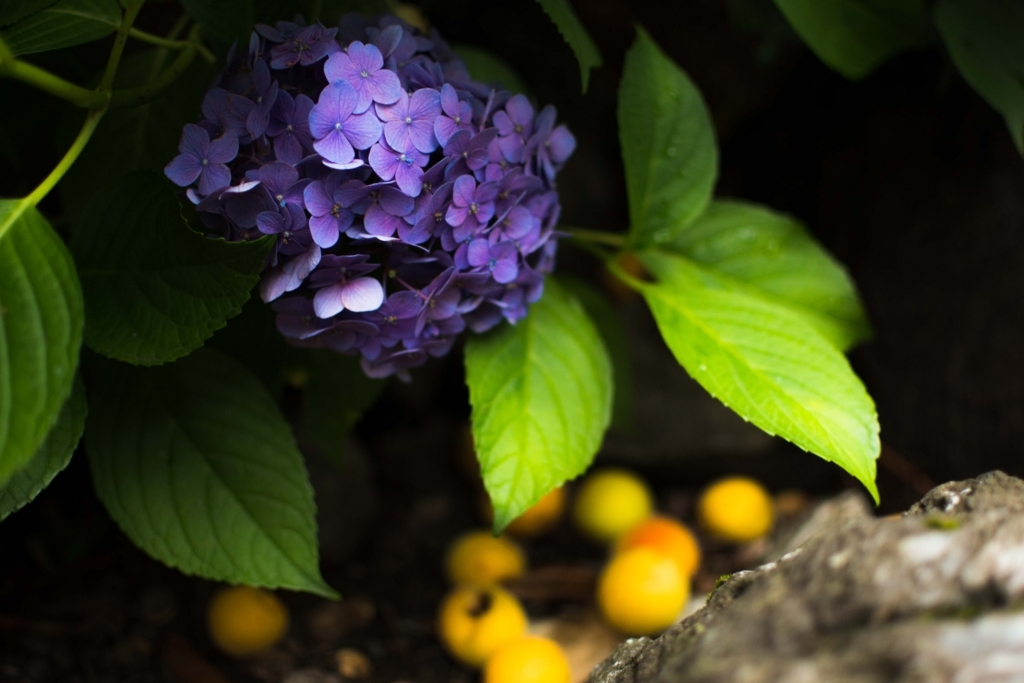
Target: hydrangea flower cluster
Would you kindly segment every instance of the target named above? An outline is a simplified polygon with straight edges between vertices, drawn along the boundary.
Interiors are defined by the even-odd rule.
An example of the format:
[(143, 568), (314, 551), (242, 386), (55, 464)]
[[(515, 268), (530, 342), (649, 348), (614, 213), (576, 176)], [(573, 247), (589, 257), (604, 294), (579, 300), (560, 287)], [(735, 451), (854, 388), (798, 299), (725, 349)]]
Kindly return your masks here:
[(202, 101), (202, 121), (184, 126), (177, 157), (166, 166), (165, 175), (185, 190), (211, 235), (239, 241), (277, 235), (260, 284), (261, 297), (274, 305), (278, 330), (293, 344), (360, 355), (365, 373), (374, 377), (399, 374), (447, 352), (464, 328), (482, 332), (505, 320), (515, 323), (542, 294), (545, 275), (553, 269), (560, 207), (554, 177), (575, 148), (575, 140), (550, 105), (537, 113), (527, 98), (472, 81), (464, 64), (434, 31), (428, 36), (392, 15), (371, 22), (358, 15), (346, 15), (335, 29), (301, 20), (257, 26), (246, 51), (233, 51), (224, 72)]

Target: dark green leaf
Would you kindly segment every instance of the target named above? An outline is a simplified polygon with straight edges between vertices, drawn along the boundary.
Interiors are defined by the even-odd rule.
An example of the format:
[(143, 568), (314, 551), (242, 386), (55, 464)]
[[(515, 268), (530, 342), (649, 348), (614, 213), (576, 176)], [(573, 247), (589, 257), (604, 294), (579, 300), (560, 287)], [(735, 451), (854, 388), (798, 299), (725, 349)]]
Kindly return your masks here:
[(352, 429), (364, 413), (376, 400), (386, 385), (386, 381), (368, 378), (361, 368), (357, 359), (328, 351), (311, 351), (302, 366), (309, 376), (304, 388), (305, 404), (305, 436), (336, 464), (340, 464), (343, 457), (344, 444)]
[(76, 377), (71, 394), (65, 402), (56, 422), (35, 455), (24, 468), (15, 473), (6, 483), (0, 486), (0, 520), (2, 520), (34, 499), (70, 461), (84, 430), (87, 411), (87, 403), (85, 390), (80, 378)]
[(512, 93), (525, 93), (526, 89), (516, 73), (503, 61), (490, 52), (474, 46), (462, 44), (457, 44), (452, 46), (458, 55), (465, 63), (470, 74), (474, 80), (490, 85), (498, 85)]
[(935, 5), (934, 16), (936, 24), (954, 63), (962, 76), (982, 97), (1004, 117), (1018, 151), (1024, 154), (1024, 29), (1024, 5), (1014, 0), (941, 0)]
[[(228, 44), (238, 40), (241, 45), (246, 45), (256, 23), (264, 23), (272, 25), (277, 21), (290, 20), (298, 12), (310, 19), (317, 19), (329, 26), (336, 25), (343, 11), (361, 11), (364, 6), (381, 5), (381, 11), (387, 11), (380, 3), (372, 3), (367, 0), (291, 0), (181, 0), (188, 14), (203, 25), (204, 34)], [(375, 12), (363, 12), (370, 15)], [(320, 12), (314, 14), (318, 7)]]
[(554, 23), (565, 40), (573, 50), (579, 63), (581, 72), (582, 92), (586, 92), (589, 81), (590, 70), (602, 66), (602, 59), (600, 53), (593, 41), (571, 7), (568, 0), (536, 0)]
[(0, 27), (9, 25), (15, 23), (28, 16), (44, 9), (49, 6), (53, 5), (58, 0), (0, 0)]
[(308, 591), (329, 597), (335, 594), (319, 575), (314, 497), (302, 458), (288, 426), (262, 384), (238, 363), (206, 348), (177, 363), (156, 368), (137, 368), (108, 362), (98, 374), (86, 431), (86, 445), (96, 491), (111, 515), (133, 542), (157, 559), (184, 572), (233, 583)]
[(850, 79), (861, 79), (890, 57), (923, 44), (927, 26), (924, 0), (776, 0), (777, 5), (790, 23), (816, 55), (827, 65)]
[(115, 32), (120, 24), (121, 12), (116, 0), (61, 0), (55, 4), (18, 22), (5, 29), (0, 35), (15, 56), (64, 48), (101, 39)]
[(637, 40), (627, 54), (619, 94), (619, 131), (626, 176), (631, 221), (630, 240), (633, 245), (648, 245), (668, 242), (699, 215), (710, 201), (717, 174), (718, 158), (713, 128), (700, 93), (684, 72), (665, 55), (642, 28), (638, 28)]
[(731, 287), (731, 283), (685, 258), (658, 252), (644, 252), (638, 256), (657, 279), (656, 283), (632, 281), (648, 302), (662, 335), (682, 367), (711, 394), (748, 421), (838, 465), (861, 481), (877, 501), (875, 462), (880, 451), (879, 428), (874, 404), (842, 353), (791, 309)]
[(611, 364), (599, 334), (577, 299), (549, 278), (543, 298), (531, 307), (528, 316), (514, 326), (504, 325), (484, 336), (472, 336), (466, 343), (466, 371), (471, 400), (474, 443), (484, 482), (495, 511), (494, 528), (499, 531), (552, 489), (581, 474), (589, 466), (601, 443), (611, 415), (613, 386)]
[(845, 269), (815, 241), (801, 224), (794, 219), (753, 204), (722, 200), (714, 202), (698, 220), (678, 236), (667, 248), (754, 288), (760, 293), (791, 307), (842, 351), (870, 337), (871, 330), (863, 306)]
[(612, 363), (614, 392), (611, 425), (621, 429), (631, 429), (633, 424), (632, 403), (632, 361), (629, 344), (621, 318), (607, 299), (602, 293), (585, 281), (575, 277), (563, 276), (558, 278), (559, 283), (578, 299), (597, 328), (608, 352)]
[(85, 340), (90, 348), (107, 356), (135, 364), (152, 365), (172, 361), (193, 351), (240, 310), (255, 285), (273, 239), (268, 237), (254, 242), (229, 243), (221, 239), (210, 239), (190, 229), (183, 218), (173, 184), (155, 172), (131, 173), (112, 183), (90, 203), (84, 217), (73, 226), (72, 249), (79, 264), (87, 312)]
[(78, 362), (83, 323), (82, 294), (74, 263), (64, 244), (39, 212), (17, 200), (0, 200), (0, 481), (4, 481), (33, 458), (54, 423), (71, 389)]

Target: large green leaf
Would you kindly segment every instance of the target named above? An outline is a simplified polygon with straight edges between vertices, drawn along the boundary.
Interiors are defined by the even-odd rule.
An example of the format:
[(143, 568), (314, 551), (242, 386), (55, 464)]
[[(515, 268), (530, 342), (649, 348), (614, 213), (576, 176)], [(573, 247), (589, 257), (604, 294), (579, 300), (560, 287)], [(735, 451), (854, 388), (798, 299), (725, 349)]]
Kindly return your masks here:
[(58, 0), (0, 0), (0, 26), (6, 26), (15, 23), (28, 16), (42, 10), (51, 5), (55, 4)]
[(861, 481), (878, 501), (874, 466), (880, 450), (879, 429), (874, 404), (844, 356), (799, 315), (788, 308), (736, 289), (712, 272), (683, 257), (657, 252), (642, 252), (640, 258), (657, 280), (653, 283), (630, 280), (645, 297), (663, 336), (678, 361), (708, 392), (743, 417), (770, 434), (781, 436), (798, 446), (840, 466)]
[(0, 35), (15, 56), (64, 48), (101, 39), (115, 32), (120, 25), (121, 13), (117, 0), (61, 0), (55, 4), (27, 17), (3, 30)]
[(934, 9), (934, 19), (954, 63), (963, 77), (980, 95), (1004, 117), (1018, 151), (1024, 154), (1024, 39), (1024, 5), (1014, 0), (939, 0)]
[(868, 338), (871, 332), (865, 311), (849, 276), (843, 267), (792, 217), (755, 205), (737, 201), (720, 200), (713, 202), (705, 213), (666, 247), (751, 287), (798, 312), (842, 351)]
[(86, 393), (80, 378), (76, 378), (71, 394), (65, 402), (56, 422), (35, 455), (24, 468), (15, 473), (6, 483), (0, 486), (0, 520), (2, 520), (34, 499), (70, 461), (84, 430), (87, 411)]
[(514, 326), (504, 325), (485, 336), (469, 338), (465, 351), (467, 382), (470, 393), (474, 442), (485, 485), (495, 511), (494, 529), (500, 530), (554, 488), (584, 472), (596, 453), (610, 420), (612, 401), (612, 370), (605, 347), (595, 327), (577, 300), (551, 279), (541, 300), (532, 306), (527, 317)]
[(357, 359), (324, 350), (310, 351), (301, 366), (309, 375), (304, 387), (304, 395), (306, 403), (304, 433), (307, 438), (336, 464), (341, 464), (346, 439), (365, 411), (376, 401), (386, 384), (383, 380), (369, 378), (362, 370)]
[(819, 58), (828, 66), (850, 79), (859, 79), (868, 75), (879, 65), (894, 55), (921, 45), (925, 41), (927, 26), (924, 0), (775, 0), (777, 5), (790, 23)]
[(600, 53), (593, 41), (571, 7), (568, 0), (537, 0), (544, 11), (551, 19), (575, 54), (581, 70), (582, 91), (585, 93), (588, 87), (590, 70), (602, 66), (602, 59)]
[(107, 356), (135, 364), (152, 365), (172, 361), (193, 351), (241, 310), (257, 280), (273, 238), (250, 242), (229, 243), (222, 239), (209, 239), (190, 229), (183, 218), (173, 185), (155, 172), (137, 172), (116, 180), (88, 205), (89, 209), (73, 228), (72, 248), (80, 269), (87, 313), (85, 340), (90, 348)]
[(509, 65), (489, 51), (475, 46), (463, 44), (456, 44), (452, 47), (465, 64), (472, 78), (485, 84), (498, 85), (512, 93), (525, 93), (527, 90), (521, 80)]
[(70, 391), (77, 366), (82, 336), (83, 318), (82, 295), (74, 263), (64, 244), (39, 212), (17, 200), (0, 200), (0, 481), (5, 481), (33, 457), (56, 419)]
[(86, 445), (96, 491), (111, 515), (133, 542), (152, 556), (184, 572), (233, 583), (303, 590), (330, 597), (335, 594), (319, 575), (314, 497), (302, 458), (286, 422), (261, 383), (230, 357), (205, 349), (177, 363), (156, 368), (137, 368), (108, 362), (99, 369), (86, 432)]
[(618, 114), (620, 139), (625, 170), (631, 220), (630, 241), (634, 246), (648, 246), (669, 241), (699, 215), (710, 201), (717, 174), (718, 156), (712, 124), (700, 93), (684, 72), (667, 57), (642, 28), (638, 28), (637, 40), (627, 54), (619, 93)]

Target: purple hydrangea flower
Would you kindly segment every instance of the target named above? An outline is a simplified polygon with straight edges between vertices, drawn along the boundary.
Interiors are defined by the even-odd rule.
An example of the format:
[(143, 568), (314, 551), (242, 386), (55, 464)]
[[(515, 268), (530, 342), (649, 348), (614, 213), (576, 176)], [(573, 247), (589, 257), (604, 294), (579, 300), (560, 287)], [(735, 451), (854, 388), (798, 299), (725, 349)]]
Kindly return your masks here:
[(179, 155), (166, 166), (164, 172), (168, 178), (181, 187), (188, 186), (199, 180), (198, 190), (201, 195), (208, 195), (220, 188), (229, 186), (231, 182), (231, 173), (226, 164), (234, 160), (238, 153), (239, 146), (237, 137), (229, 132), (211, 142), (208, 131), (197, 125), (186, 124), (179, 143)]
[(506, 159), (511, 163), (520, 163), (523, 159), (523, 152), (526, 141), (532, 133), (534, 111), (532, 106), (524, 95), (519, 94), (511, 98), (505, 106), (505, 110), (496, 112), (494, 116), (494, 123), (500, 134), (499, 146)]
[(453, 134), (461, 130), (473, 133), (472, 118), (472, 107), (468, 102), (460, 101), (456, 91), (451, 85), (445, 83), (440, 92), (440, 104), (445, 116), (438, 116), (434, 121), (434, 133), (440, 145), (445, 145)]
[(384, 124), (384, 134), (386, 142), (394, 149), (405, 149), (412, 146), (421, 153), (428, 154), (437, 148), (437, 141), (434, 134), (434, 123), (441, 111), (440, 94), (435, 90), (427, 88), (416, 91), (411, 98), (403, 90), (398, 101), (391, 105), (376, 105), (377, 115)]
[(311, 182), (304, 190), (305, 207), (311, 215), (309, 222), (313, 240), (324, 249), (334, 246), (340, 237), (353, 223), (354, 214), (343, 206), (341, 196), (338, 191), (345, 178), (341, 172), (334, 171), (324, 179)]
[(409, 140), (401, 152), (394, 149), (385, 142), (380, 142), (372, 147), (369, 154), (369, 162), (374, 171), (385, 181), (395, 180), (400, 190), (405, 194), (411, 197), (417, 197), (422, 189), (423, 166), (427, 164), (429, 157), (418, 151)]
[(331, 56), (325, 65), (324, 71), (329, 83), (347, 82), (354, 89), (357, 95), (355, 113), (365, 112), (373, 102), (385, 105), (395, 104), (399, 99), (403, 90), (397, 73), (383, 68), (383, 57), (379, 49), (373, 45), (366, 45), (359, 41), (355, 41), (343, 52), (338, 52)]
[(318, 23), (302, 29), (289, 40), (280, 45), (274, 47), (271, 52), (272, 59), (270, 63), (271, 68), (280, 70), (292, 68), (297, 64), (304, 66), (310, 66), (339, 49), (334, 37), (338, 29), (327, 29)]
[[(325, 88), (309, 116), (310, 131), (315, 140), (313, 147), (325, 160), (339, 168), (350, 167), (355, 159), (355, 150), (367, 150), (381, 138), (382, 124), (372, 112), (354, 113), (358, 100), (358, 94), (347, 82), (340, 81)], [(354, 165), (361, 165), (361, 160)]]
[(279, 91), (265, 132), (273, 141), (273, 150), (277, 159), (294, 166), (304, 157), (305, 153), (312, 150), (312, 138), (309, 125), (309, 116), (314, 104), (308, 96), (300, 94), (293, 98), (287, 91)]

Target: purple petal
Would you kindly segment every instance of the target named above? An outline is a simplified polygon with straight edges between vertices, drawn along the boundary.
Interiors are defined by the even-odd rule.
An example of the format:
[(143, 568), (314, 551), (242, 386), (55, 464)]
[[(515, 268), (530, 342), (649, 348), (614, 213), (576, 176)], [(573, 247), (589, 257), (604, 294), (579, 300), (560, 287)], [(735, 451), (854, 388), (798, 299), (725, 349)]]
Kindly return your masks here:
[(345, 81), (349, 74), (357, 74), (358, 70), (353, 63), (349, 55), (345, 52), (337, 52), (329, 57), (325, 63), (324, 68), (324, 72), (328, 82), (333, 84)]
[(367, 45), (359, 41), (353, 41), (346, 50), (353, 66), (360, 71), (364, 70), (370, 73), (377, 71), (383, 67), (383, 56), (378, 48), (372, 44)]
[(417, 166), (404, 163), (400, 163), (395, 174), (395, 178), (398, 186), (404, 194), (410, 197), (418, 197), (422, 190), (423, 183), (420, 177), (422, 174), (422, 169)]
[(257, 218), (257, 227), (262, 233), (270, 235), (282, 233), (286, 228), (284, 219), (280, 213), (273, 211), (266, 211), (259, 214)]
[(388, 148), (383, 144), (376, 144), (370, 149), (369, 158), (369, 163), (371, 167), (384, 181), (391, 181), (394, 177), (399, 165), (398, 156), (394, 151)]
[(459, 207), (452, 204), (447, 210), (445, 218), (447, 223), (452, 226), (459, 226), (463, 225), (468, 214), (468, 208), (464, 207)]
[(423, 88), (416, 91), (409, 100), (408, 113), (413, 120), (430, 120), (440, 115), (441, 111), (440, 93), (433, 89), (427, 88)]
[(445, 117), (439, 117), (434, 121), (433, 132), (441, 146), (445, 146), (453, 135), (460, 130), (458, 125), (451, 118)]
[(388, 313), (399, 319), (408, 319), (418, 314), (422, 307), (422, 301), (420, 297), (417, 293), (408, 291), (393, 293), (387, 300)]
[(324, 138), (315, 142), (313, 146), (315, 151), (319, 153), (326, 160), (335, 164), (347, 164), (355, 158), (355, 151), (347, 138), (341, 133), (335, 130), (333, 130)]
[(380, 139), (382, 132), (382, 124), (372, 112), (350, 116), (343, 125), (343, 133), (355, 148), (361, 150), (368, 149)]
[(498, 260), (492, 271), (495, 281), (501, 284), (506, 284), (515, 280), (518, 274), (518, 267), (515, 262), (508, 260)]
[(453, 190), (453, 203), (461, 207), (468, 207), (474, 200), (474, 196), (476, 188), (476, 183), (473, 177), (468, 175), (462, 175), (455, 182)]
[(403, 91), (400, 80), (397, 74), (389, 70), (381, 69), (365, 80), (369, 92), (374, 102), (385, 104), (391, 104), (398, 101)]
[(490, 248), (486, 239), (476, 239), (469, 243), (467, 257), (468, 262), (471, 266), (478, 267), (487, 263), (490, 259)]
[(407, 196), (403, 193), (393, 187), (385, 186), (381, 191), (380, 204), (383, 209), (393, 216), (406, 216), (410, 214), (415, 207), (415, 202), (413, 198)]
[(407, 93), (403, 90), (398, 101), (391, 105), (377, 104), (375, 108), (377, 115), (382, 122), (403, 122), (409, 113), (409, 98)]
[(315, 314), (320, 318), (330, 318), (344, 310), (345, 306), (343, 302), (342, 295), (344, 288), (344, 284), (337, 284), (332, 286), (318, 290), (314, 297), (313, 303)]
[(552, 160), (558, 163), (563, 163), (569, 158), (575, 149), (576, 145), (576, 139), (565, 125), (560, 125), (555, 129), (546, 143), (549, 149)]
[(199, 178), (199, 192), (204, 195), (208, 195), (218, 189), (229, 186), (231, 182), (231, 173), (227, 166), (223, 164), (213, 164), (204, 168)]
[[(513, 122), (521, 127), (525, 127), (532, 122), (534, 114), (534, 110), (528, 99), (523, 94), (517, 94), (509, 100), (505, 107), (505, 109)], [(530, 132), (526, 131), (527, 135)]]
[(225, 164), (234, 160), (238, 154), (239, 144), (237, 137), (233, 132), (226, 132), (220, 137), (211, 142), (207, 154), (207, 158), (211, 164)]
[(395, 149), (407, 149), (410, 143), (410, 125), (402, 121), (388, 121), (384, 126), (384, 137), (389, 146)]
[(186, 124), (183, 128), (178, 147), (179, 151), (184, 154), (191, 154), (199, 159), (208, 158), (210, 145), (209, 134), (200, 126), (193, 124)]
[(428, 154), (432, 152), (437, 148), (438, 144), (434, 131), (434, 126), (430, 120), (414, 120), (413, 123), (408, 125), (407, 137), (411, 140), (413, 145), (418, 151)]
[(351, 281), (344, 286), (341, 293), (342, 302), (345, 308), (354, 312), (365, 312), (377, 310), (382, 304), (384, 300), (384, 292), (380, 282), (373, 278), (362, 277)]
[(304, 194), (304, 201), (306, 209), (315, 217), (324, 216), (331, 213), (335, 203), (333, 197), (326, 190), (322, 181), (316, 180), (305, 187)]
[(200, 175), (204, 169), (199, 159), (191, 154), (181, 154), (176, 157), (164, 168), (164, 175), (177, 185), (181, 187), (185, 187), (191, 185)]
[(329, 248), (333, 246), (337, 243), (339, 236), (339, 230), (338, 219), (329, 213), (326, 215), (314, 216), (310, 219), (309, 224), (311, 234), (316, 244), (323, 248)]
[(279, 160), (292, 165), (299, 163), (303, 157), (303, 147), (296, 135), (289, 132), (287, 132), (278, 136), (273, 139), (273, 146), (275, 157)]
[(369, 208), (364, 217), (364, 226), (368, 234), (377, 237), (389, 237), (395, 234), (399, 227), (405, 223), (398, 218), (388, 213), (378, 205), (376, 204)]

